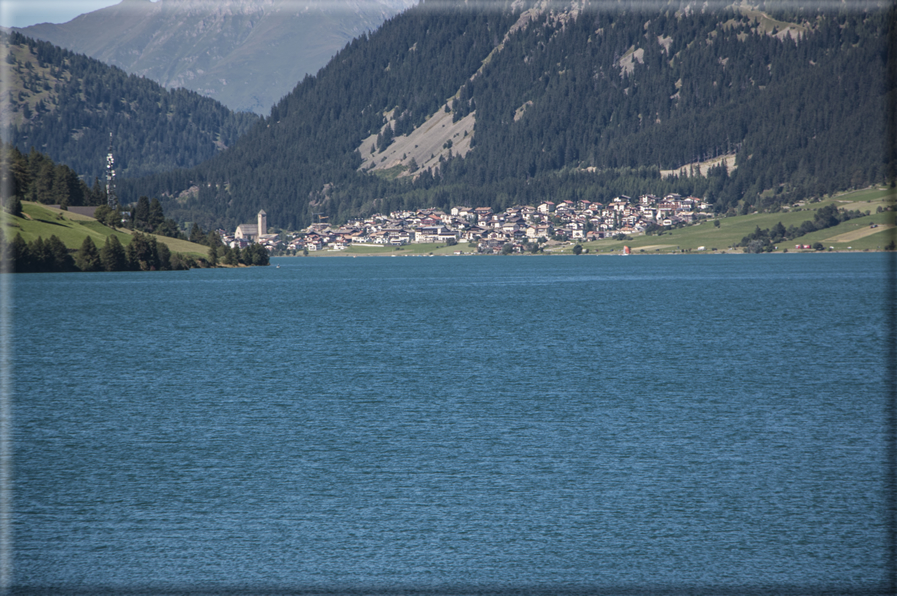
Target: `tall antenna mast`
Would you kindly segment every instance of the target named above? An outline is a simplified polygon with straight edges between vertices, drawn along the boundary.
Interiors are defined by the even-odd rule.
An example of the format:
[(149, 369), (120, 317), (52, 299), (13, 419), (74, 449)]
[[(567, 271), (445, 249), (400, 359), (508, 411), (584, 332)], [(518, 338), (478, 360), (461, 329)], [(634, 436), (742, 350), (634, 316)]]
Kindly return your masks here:
[(107, 204), (110, 209), (116, 209), (120, 206), (116, 195), (115, 180), (114, 158), (112, 150), (112, 143), (113, 133), (110, 131), (110, 140), (106, 160), (106, 184)]

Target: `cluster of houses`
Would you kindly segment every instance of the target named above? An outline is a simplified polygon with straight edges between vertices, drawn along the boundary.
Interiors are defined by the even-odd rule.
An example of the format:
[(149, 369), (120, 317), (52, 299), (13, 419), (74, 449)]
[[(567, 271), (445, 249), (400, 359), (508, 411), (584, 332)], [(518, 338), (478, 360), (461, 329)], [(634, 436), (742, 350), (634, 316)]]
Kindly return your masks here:
[(515, 206), (496, 213), (489, 207), (453, 207), (448, 214), (438, 209), (393, 212), (388, 215), (376, 214), (368, 218), (352, 220), (335, 229), (327, 223), (312, 224), (302, 233), (288, 241), (267, 232), (267, 213), (262, 209), (257, 216), (257, 224), (241, 224), (232, 235), (219, 229), (223, 242), (231, 247), (242, 248), (252, 243), (262, 244), (270, 251), (281, 249), (296, 252), (345, 249), (352, 245), (385, 246), (400, 246), (408, 244), (440, 243), (450, 245), (462, 242), (477, 246), (478, 252), (498, 252), (509, 244), (518, 251), (528, 244), (549, 241), (590, 241), (618, 235), (629, 236), (660, 228), (666, 228), (694, 223), (698, 218), (708, 216), (709, 205), (701, 199), (671, 194), (661, 198), (648, 194), (635, 200), (625, 195), (616, 197), (607, 204), (585, 200), (541, 203), (537, 206)]
[(634, 200), (627, 196), (620, 196), (605, 204), (586, 200), (555, 203), (548, 201), (536, 206), (515, 206), (496, 213), (489, 207), (453, 207), (449, 214), (437, 209), (392, 212), (388, 215), (377, 214), (364, 219), (351, 220), (335, 229), (328, 224), (314, 224), (305, 229), (305, 234), (295, 238), (284, 247), (291, 251), (342, 250), (352, 245), (399, 246), (414, 243), (442, 243), (450, 245), (463, 242), (477, 245), (479, 252), (497, 252), (510, 243), (517, 251), (527, 244), (550, 240), (590, 241), (617, 235), (639, 234), (654, 229), (694, 223), (698, 217), (706, 216), (710, 206), (700, 199), (671, 194), (661, 198), (648, 194)]

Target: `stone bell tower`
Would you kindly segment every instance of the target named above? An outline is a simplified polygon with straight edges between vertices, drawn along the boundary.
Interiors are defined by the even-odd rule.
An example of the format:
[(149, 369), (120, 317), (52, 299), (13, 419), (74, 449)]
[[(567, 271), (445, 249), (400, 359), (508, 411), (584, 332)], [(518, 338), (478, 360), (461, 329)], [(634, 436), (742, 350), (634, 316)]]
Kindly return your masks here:
[(258, 212), (257, 218), (258, 226), (257, 224), (258, 231), (258, 235), (262, 236), (267, 234), (267, 214), (263, 209)]

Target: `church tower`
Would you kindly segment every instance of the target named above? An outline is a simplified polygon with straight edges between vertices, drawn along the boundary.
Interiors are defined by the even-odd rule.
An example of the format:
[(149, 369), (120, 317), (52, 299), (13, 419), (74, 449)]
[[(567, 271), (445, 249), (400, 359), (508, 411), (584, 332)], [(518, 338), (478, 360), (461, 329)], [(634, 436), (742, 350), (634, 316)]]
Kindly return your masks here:
[(267, 214), (263, 209), (259, 211), (257, 216), (258, 226), (258, 231), (259, 237), (267, 234)]

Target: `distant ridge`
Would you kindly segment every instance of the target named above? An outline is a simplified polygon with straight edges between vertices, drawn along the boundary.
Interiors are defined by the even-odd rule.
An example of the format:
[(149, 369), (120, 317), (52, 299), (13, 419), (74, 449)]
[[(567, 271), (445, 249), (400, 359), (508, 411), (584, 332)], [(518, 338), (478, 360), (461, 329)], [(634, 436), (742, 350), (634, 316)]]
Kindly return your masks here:
[(229, 146), (260, 120), (253, 113), (235, 113), (216, 101), (185, 89), (167, 90), (151, 80), (127, 74), (118, 68), (13, 31), (0, 34), (0, 53), (4, 55), (6, 98), (0, 104), (0, 137), (26, 153), (33, 147), (49, 155), (54, 161), (68, 165), (89, 183), (96, 177), (103, 177), (111, 132), (117, 174), (122, 177), (142, 175), (197, 165)]
[[(618, 195), (679, 194), (704, 198), (716, 212), (732, 215), (775, 210), (822, 195), (883, 182), (888, 168), (882, 119), (889, 91), (885, 65), (889, 13), (885, 10), (825, 11), (798, 8), (761, 11), (740, 4), (706, 12), (673, 2), (664, 10), (619, 9), (625, 3), (581, 0), (492, 2), (490, 10), (480, 10), (481, 2), (425, 0), (342, 49), (316, 76), (307, 78), (273, 107), (269, 117), (215, 157), (195, 168), (121, 183), (132, 193), (159, 197), (172, 217), (209, 227), (244, 222), (262, 208), (285, 229), (301, 229), (325, 215), (338, 224), (353, 216), (429, 207), (488, 206), (496, 211), (546, 200), (608, 202)], [(719, 164), (698, 172), (697, 163)]]
[(64, 24), (45, 23), (17, 29), (24, 34), (94, 58), (155, 81), (167, 88), (183, 87), (219, 101), (233, 110), (267, 114), (273, 104), (287, 93), (308, 74), (315, 74), (339, 50), (354, 37), (377, 28), (384, 20), (415, 4), (416, 0), (339, 0), (331, 2), (298, 2), (286, 0), (123, 0), (119, 4), (82, 15)]

